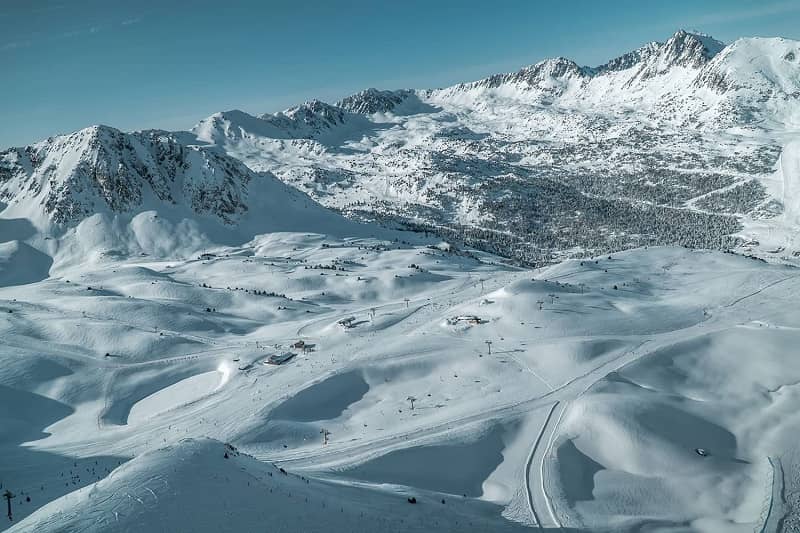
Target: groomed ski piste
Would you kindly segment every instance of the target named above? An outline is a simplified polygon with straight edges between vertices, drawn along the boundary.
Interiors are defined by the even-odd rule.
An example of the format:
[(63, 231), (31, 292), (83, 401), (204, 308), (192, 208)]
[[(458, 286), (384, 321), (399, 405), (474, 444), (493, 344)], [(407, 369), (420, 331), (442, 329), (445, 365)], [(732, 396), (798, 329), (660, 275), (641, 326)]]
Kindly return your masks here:
[[(664, 44), (652, 43), (594, 70), (557, 58), (512, 73), (437, 91), (364, 91), (333, 106), (314, 101), (275, 115), (215, 114), (190, 132), (124, 132), (99, 125), (0, 153), (0, 493), (10, 498), (11, 517), (0, 516), (0, 530), (23, 532), (167, 531), (216, 532), (533, 531), (800, 532), (800, 312), (799, 242), (798, 43), (783, 39), (742, 39), (728, 46), (681, 30)], [(505, 212), (505, 201), (521, 191), (502, 181), (484, 197), (462, 184), (514, 170), (553, 170), (577, 162), (610, 188), (667, 185), (665, 205), (675, 200), (681, 209), (662, 211), (658, 239), (636, 243), (736, 244), (735, 253), (675, 247), (642, 247), (530, 269), (456, 242), (344, 219), (286, 183), (303, 187), (331, 208), (372, 210), (388, 227), (405, 206), (427, 206), (480, 229), (489, 218), (505, 221), (487, 247), (514, 258), (513, 227), (549, 204), (559, 207), (547, 229), (531, 223), (531, 232), (553, 231), (549, 259), (613, 248), (658, 221), (644, 214), (632, 225), (602, 225), (617, 218), (613, 201), (579, 226), (564, 225), (585, 204), (559, 200), (561, 187), (534, 189), (519, 211)], [(632, 163), (653, 150), (662, 156), (653, 182)], [(615, 120), (656, 103), (655, 114), (618, 130)], [(577, 231), (564, 250), (556, 237), (577, 227), (597, 233), (583, 248)], [(723, 173), (673, 183), (674, 169), (719, 171)], [(497, 199), (496, 210), (479, 210), (484, 198)], [(608, 171), (627, 166), (631, 183)], [(584, 101), (597, 108), (585, 116), (575, 115)], [(539, 141), (569, 140), (569, 151)]]
[[(798, 526), (798, 429), (800, 317), (796, 311), (800, 270), (731, 254), (675, 248), (648, 248), (564, 263), (535, 271), (511, 267), (495, 256), (429, 243), (408, 244), (396, 239), (336, 238), (317, 233), (270, 233), (239, 246), (220, 246), (186, 258), (106, 254), (84, 263), (68, 260), (39, 272), (23, 246), (5, 245), (0, 294), (1, 487), (12, 492), (13, 521), (0, 521), (10, 531), (520, 531), (539, 528), (568, 531), (789, 531)], [(282, 365), (265, 364), (270, 354), (296, 353)]]

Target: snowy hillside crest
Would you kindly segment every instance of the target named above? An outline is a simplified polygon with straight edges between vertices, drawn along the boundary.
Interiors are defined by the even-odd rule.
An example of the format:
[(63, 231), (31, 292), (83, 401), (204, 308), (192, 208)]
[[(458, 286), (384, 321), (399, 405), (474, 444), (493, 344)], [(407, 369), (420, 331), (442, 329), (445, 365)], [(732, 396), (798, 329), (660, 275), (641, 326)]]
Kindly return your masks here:
[(238, 109), (215, 113), (188, 131), (123, 131), (99, 125), (0, 152), (0, 490), (6, 499), (0, 530), (30, 533), (181, 531), (529, 533), (533, 531), (800, 531), (799, 358), (800, 231), (800, 43), (783, 39), (741, 39), (727, 45), (700, 33), (681, 31), (592, 68), (561, 57), (468, 83), (432, 90), (363, 90), (331, 104), (313, 99), (280, 112), (254, 115)]
[[(331, 104), (313, 99), (280, 112), (254, 115), (238, 110), (219, 112), (199, 122), (190, 132), (145, 131), (126, 133), (107, 126), (97, 126), (0, 153), (0, 201), (8, 205), (4, 215), (37, 220), (36, 226), (73, 226), (94, 213), (122, 214), (169, 207), (190, 216), (208, 217), (233, 228), (252, 212), (255, 187), (278, 187), (281, 180), (326, 206), (358, 219), (422, 229), (435, 227), (448, 236), (494, 251), (526, 249), (519, 258), (548, 262), (566, 249), (585, 254), (652, 244), (675, 244), (726, 249), (761, 240), (760, 235), (736, 235), (750, 224), (743, 218), (764, 219), (781, 214), (783, 199), (767, 178), (775, 170), (782, 139), (779, 132), (800, 127), (800, 43), (786, 39), (742, 38), (727, 45), (705, 34), (680, 30), (663, 42), (651, 42), (596, 67), (587, 67), (563, 57), (544, 60), (516, 71), (439, 89), (363, 90)], [(708, 235), (682, 235), (698, 223)], [(583, 240), (584, 227), (597, 234)], [(704, 160), (684, 163), (686, 156)], [(620, 213), (607, 220), (608, 210)]]
[(37, 204), (56, 224), (70, 224), (97, 212), (123, 213), (139, 208), (149, 201), (164, 204), (184, 203), (198, 214), (212, 214), (226, 223), (232, 223), (246, 210), (247, 184), (253, 179), (253, 173), (238, 161), (216, 150), (181, 143), (171, 133), (155, 130), (125, 133), (107, 126), (93, 126), (68, 135), (55, 137), (23, 149), (13, 149), (0, 154), (3, 180), (0, 184), (0, 193), (4, 202)]

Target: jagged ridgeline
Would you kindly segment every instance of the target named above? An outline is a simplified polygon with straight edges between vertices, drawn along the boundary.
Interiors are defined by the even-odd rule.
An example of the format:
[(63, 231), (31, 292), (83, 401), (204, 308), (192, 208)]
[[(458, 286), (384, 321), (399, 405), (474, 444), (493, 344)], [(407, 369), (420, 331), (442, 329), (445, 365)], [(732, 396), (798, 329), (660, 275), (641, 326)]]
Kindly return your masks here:
[(512, 73), (436, 90), (365, 90), (331, 105), (314, 100), (280, 113), (254, 117), (241, 112), (220, 113), (200, 122), (193, 131), (201, 138), (218, 145), (256, 170), (269, 170), (326, 205), (363, 220), (380, 221), (432, 232), (532, 264), (652, 244), (725, 249), (752, 245), (757, 238), (749, 229), (784, 213), (784, 197), (773, 181), (784, 142), (780, 135), (799, 117), (798, 42), (781, 39), (741, 39), (727, 46), (709, 36), (679, 31), (664, 43), (653, 42), (597, 67), (584, 67), (564, 58), (549, 59)]
[(57, 224), (70, 224), (99, 211), (127, 212), (143, 205), (148, 197), (166, 204), (185, 204), (198, 214), (212, 214), (231, 224), (246, 210), (247, 187), (254, 174), (239, 161), (215, 150), (183, 144), (171, 133), (155, 130), (127, 133), (106, 126), (95, 126), (68, 135), (51, 138), (32, 146), (11, 149), (0, 154), (0, 199), (6, 202), (18, 202), (25, 198), (36, 198), (44, 210)]
[[(0, 193), (7, 203), (33, 193), (56, 222), (67, 223), (101, 208), (124, 212), (150, 195), (163, 202), (189, 205), (194, 212), (214, 216), (227, 225), (237, 225), (252, 206), (252, 184), (262, 176), (276, 177), (329, 208), (353, 218), (431, 232), (531, 264), (655, 244), (721, 249), (739, 248), (756, 253), (763, 236), (796, 215), (794, 186), (779, 158), (792, 153), (787, 134), (800, 126), (800, 44), (781, 38), (745, 38), (726, 45), (706, 35), (679, 31), (664, 43), (652, 42), (594, 68), (563, 58), (546, 60), (511, 73), (435, 90), (386, 90), (368, 89), (331, 104), (313, 100), (278, 113), (254, 116), (239, 110), (216, 113), (197, 124), (191, 132), (149, 131), (127, 134), (108, 128), (85, 130), (0, 154)], [(70, 164), (70, 172), (55, 172)]]

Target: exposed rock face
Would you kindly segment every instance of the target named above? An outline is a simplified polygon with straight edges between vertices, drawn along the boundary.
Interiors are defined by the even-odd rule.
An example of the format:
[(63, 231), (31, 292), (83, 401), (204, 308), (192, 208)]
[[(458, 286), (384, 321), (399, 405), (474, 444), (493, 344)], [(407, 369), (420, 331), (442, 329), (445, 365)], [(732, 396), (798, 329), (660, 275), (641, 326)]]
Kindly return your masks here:
[[(261, 211), (258, 179), (275, 176), (327, 206), (356, 217), (427, 229), (492, 251), (536, 263), (566, 256), (592, 254), (644, 245), (666, 244), (727, 249), (761, 237), (740, 234), (748, 220), (779, 217), (786, 203), (770, 179), (781, 149), (771, 132), (796, 131), (800, 124), (800, 43), (783, 39), (740, 39), (727, 46), (707, 36), (679, 30), (664, 43), (652, 42), (597, 67), (583, 67), (564, 57), (546, 60), (513, 72), (441, 89), (387, 91), (367, 88), (332, 105), (315, 99), (278, 113), (255, 116), (236, 110), (213, 114), (188, 132), (147, 131), (127, 134), (107, 127), (92, 128), (0, 154), (0, 200), (41, 210), (58, 223), (71, 223), (97, 211), (130, 212), (151, 205), (172, 205), (234, 225)], [(283, 189), (276, 196), (289, 197)]]
[(124, 133), (108, 126), (95, 126), (70, 134), (51, 138), (32, 146), (11, 149), (0, 153), (0, 195), (6, 202), (36, 200), (57, 224), (73, 223), (95, 212), (105, 210), (118, 213), (127, 212), (140, 207), (150, 198), (161, 204), (186, 204), (198, 213), (211, 215), (232, 224), (238, 216), (246, 211), (247, 185), (254, 175), (245, 165), (216, 149), (183, 144), (168, 132), (153, 130), (131, 133)]
[(564, 58), (555, 58), (546, 60), (524, 68), (514, 73), (506, 74), (498, 74), (482, 80), (468, 84), (458, 86), (463, 89), (481, 88), (496, 88), (506, 84), (522, 84), (530, 87), (553, 91), (552, 81), (557, 80), (579, 80), (590, 76), (591, 70), (577, 65), (574, 61)]
[(398, 105), (415, 92), (409, 90), (387, 91), (370, 88), (347, 97), (339, 101), (336, 105), (343, 110), (353, 113), (365, 114), (384, 113), (391, 111)]
[(311, 100), (280, 113), (263, 115), (259, 118), (287, 132), (296, 132), (298, 137), (312, 138), (327, 130), (343, 124), (347, 121), (347, 113), (341, 108), (316, 100)]

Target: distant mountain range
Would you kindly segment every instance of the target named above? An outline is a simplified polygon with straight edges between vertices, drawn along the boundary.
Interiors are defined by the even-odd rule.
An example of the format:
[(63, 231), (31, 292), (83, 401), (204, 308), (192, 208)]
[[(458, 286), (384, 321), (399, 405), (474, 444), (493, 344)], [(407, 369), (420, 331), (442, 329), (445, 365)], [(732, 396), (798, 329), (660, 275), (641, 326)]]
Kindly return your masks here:
[[(0, 153), (0, 201), (6, 205), (0, 217), (29, 219), (42, 232), (66, 231), (99, 212), (108, 217), (135, 217), (137, 213), (154, 210), (210, 219), (221, 228), (247, 227), (247, 233), (287, 226), (289, 220), (337, 218), (307, 198), (281, 184), (283, 180), (320, 203), (352, 218), (426, 231), (530, 263), (544, 263), (566, 257), (655, 244), (730, 249), (792, 261), (800, 245), (795, 239), (798, 205), (795, 137), (800, 125), (800, 42), (777, 38), (743, 38), (726, 45), (706, 35), (679, 31), (664, 43), (652, 42), (597, 67), (586, 67), (564, 58), (549, 59), (513, 72), (441, 89), (392, 91), (368, 89), (331, 104), (313, 100), (278, 113), (253, 116), (238, 110), (217, 113), (199, 122), (190, 132), (147, 131), (127, 133), (99, 125)], [(288, 214), (286, 197), (312, 211)]]

